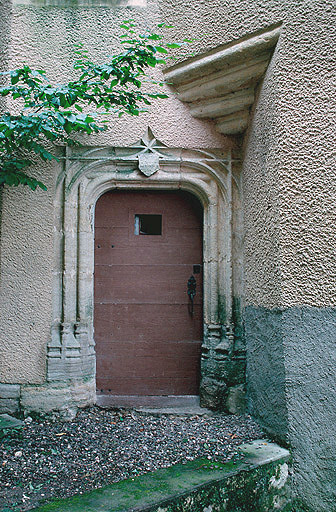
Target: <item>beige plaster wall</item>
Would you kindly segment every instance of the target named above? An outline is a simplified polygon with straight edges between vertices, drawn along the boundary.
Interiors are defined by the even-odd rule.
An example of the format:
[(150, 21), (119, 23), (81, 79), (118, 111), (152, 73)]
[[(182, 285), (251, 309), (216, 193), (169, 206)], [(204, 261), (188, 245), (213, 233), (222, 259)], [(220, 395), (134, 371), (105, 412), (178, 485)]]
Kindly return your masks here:
[[(280, 245), (274, 244), (272, 269), (263, 264), (263, 238), (259, 237), (260, 243), (256, 245), (257, 251), (246, 252), (245, 257), (247, 272), (246, 293), (249, 304), (272, 307), (309, 306), (323, 307), (336, 305), (335, 226), (336, 170), (333, 152), (335, 129), (336, 104), (333, 89), (335, 74), (335, 53), (333, 47), (336, 33), (331, 11), (331, 2), (316, 1), (298, 3), (294, 2), (290, 9), (284, 10), (282, 34), (271, 65), (263, 84), (246, 148), (245, 174), (246, 224), (246, 230), (250, 233), (255, 232), (257, 213), (263, 217), (258, 229), (264, 229), (267, 241), (272, 232), (276, 232)], [(255, 194), (263, 187), (265, 173), (271, 182), (268, 194), (263, 194), (263, 202), (255, 202)], [(281, 296), (275, 297), (270, 286), (272, 273), (281, 278)], [(264, 276), (258, 275), (258, 268), (263, 268)]]
[(297, 305), (328, 306), (336, 303), (335, 270), (335, 163), (332, 156), (335, 113), (335, 96), (332, 90), (334, 70), (335, 11), (331, 0), (282, 1), (252, 0), (168, 1), (160, 1), (163, 18), (176, 27), (172, 31), (172, 39), (183, 36), (196, 38), (194, 45), (195, 51), (205, 51), (276, 23), (282, 22), (282, 33), (262, 87), (253, 122), (245, 144), (244, 184), (245, 218), (245, 270), (246, 302), (250, 304), (268, 307)]
[[(25, 383), (37, 383), (45, 380), (45, 372), (46, 341), (49, 335), (52, 297), (51, 293), (53, 254), (53, 203), (51, 194), (35, 191), (32, 202), (32, 192), (22, 187), (14, 190), (5, 190), (3, 194), (1, 250), (1, 311), (0, 378), (2, 382)], [(47, 173), (37, 171), (36, 176), (40, 176), (52, 191), (53, 179)], [(42, 170), (51, 172), (50, 166)]]
[[(122, 49), (118, 36), (124, 32), (119, 27), (123, 20), (131, 18), (135, 20), (140, 28), (149, 29), (154, 28), (161, 20), (156, 1), (149, 0), (145, 7), (63, 7), (70, 2), (59, 1), (60, 7), (45, 7), (14, 5), (13, 10), (11, 44), (11, 67), (25, 60), (35, 67), (42, 66), (58, 81), (66, 80), (72, 75), (72, 65), (76, 57), (74, 53), (74, 44), (81, 42), (89, 52), (89, 56), (101, 62), (108, 56)], [(214, 131), (206, 122), (194, 119), (189, 115), (187, 107), (172, 97), (167, 101), (161, 101), (151, 108), (149, 113), (136, 118), (112, 118), (111, 129), (96, 137), (90, 137), (86, 142), (90, 144), (127, 145), (140, 138), (149, 124), (157, 138), (162, 139), (168, 146), (178, 146), (182, 139), (186, 146), (198, 146), (203, 147), (212, 146), (221, 147), (226, 140)], [(162, 74), (153, 75), (162, 78)]]

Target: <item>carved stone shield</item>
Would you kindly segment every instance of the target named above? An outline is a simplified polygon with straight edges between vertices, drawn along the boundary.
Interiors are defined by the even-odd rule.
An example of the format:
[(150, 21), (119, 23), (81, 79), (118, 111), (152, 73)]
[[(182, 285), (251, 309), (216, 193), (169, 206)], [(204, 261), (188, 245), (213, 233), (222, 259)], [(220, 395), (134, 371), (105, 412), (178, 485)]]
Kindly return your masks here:
[(159, 170), (159, 155), (155, 153), (149, 152), (145, 152), (147, 153), (143, 153), (138, 156), (139, 164), (139, 169), (144, 175), (149, 176), (153, 175), (155, 173)]

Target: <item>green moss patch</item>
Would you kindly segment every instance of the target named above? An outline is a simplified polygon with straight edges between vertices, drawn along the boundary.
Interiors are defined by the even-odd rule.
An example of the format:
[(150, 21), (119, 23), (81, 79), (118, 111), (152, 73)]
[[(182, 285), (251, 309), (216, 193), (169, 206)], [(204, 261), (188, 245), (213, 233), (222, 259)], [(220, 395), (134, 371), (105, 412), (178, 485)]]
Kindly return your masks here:
[(287, 451), (264, 441), (256, 441), (243, 450), (241, 459), (224, 463), (210, 461), (206, 459), (199, 459), (183, 464), (179, 464), (116, 483), (94, 491), (62, 500), (57, 500), (36, 509), (35, 512), (124, 512), (128, 511), (195, 512), (202, 511), (211, 505), (210, 511), (254, 512), (272, 510), (274, 498), (281, 504), (288, 505), (285, 489), (285, 484), (281, 483), (281, 489), (277, 483), (280, 466), (285, 464), (289, 457)]

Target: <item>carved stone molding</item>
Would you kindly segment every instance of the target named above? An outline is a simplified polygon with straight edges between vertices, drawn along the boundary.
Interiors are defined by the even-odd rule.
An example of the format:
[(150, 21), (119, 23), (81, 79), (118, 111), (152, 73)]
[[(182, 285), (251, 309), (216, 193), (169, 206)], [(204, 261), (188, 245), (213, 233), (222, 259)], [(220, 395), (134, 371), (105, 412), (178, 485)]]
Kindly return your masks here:
[(255, 100), (255, 91), (266, 71), (280, 34), (280, 27), (273, 26), (262, 31), (206, 53), (178, 64), (165, 70), (165, 79), (177, 90), (179, 99), (190, 106), (191, 114), (197, 118), (213, 119), (219, 132), (227, 135), (244, 133), (248, 125), (250, 109)]
[[(231, 151), (169, 148), (154, 137), (149, 128), (147, 134), (138, 142), (128, 147), (82, 147), (66, 148), (63, 169), (58, 178), (57, 185), (55, 220), (56, 260), (54, 295), (54, 308), (51, 339), (48, 348), (48, 381), (71, 380), (81, 380), (95, 377), (95, 362), (93, 320), (94, 222), (94, 210), (97, 199), (107, 191), (113, 189), (186, 190), (198, 197), (203, 206), (204, 214), (204, 329), (203, 358), (214, 360), (216, 348), (224, 338), (233, 344), (226, 326), (232, 324), (233, 313), (232, 309), (233, 271), (232, 240), (233, 196), (239, 197), (240, 181), (239, 173), (240, 161), (237, 155), (232, 155)], [(142, 155), (151, 155), (153, 170), (146, 161), (146, 173), (142, 164)]]

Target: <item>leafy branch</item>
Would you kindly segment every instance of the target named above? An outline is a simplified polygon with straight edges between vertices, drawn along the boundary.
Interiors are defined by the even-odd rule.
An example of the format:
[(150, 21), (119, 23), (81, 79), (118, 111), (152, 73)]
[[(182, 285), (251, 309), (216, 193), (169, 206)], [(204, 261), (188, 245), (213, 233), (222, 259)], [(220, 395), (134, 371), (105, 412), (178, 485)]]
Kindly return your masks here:
[[(73, 134), (88, 134), (97, 133), (106, 129), (107, 120), (101, 120), (101, 114), (116, 114), (120, 116), (125, 113), (136, 116), (150, 105), (152, 100), (167, 98), (166, 94), (158, 92), (144, 92), (143, 86), (146, 81), (160, 87), (164, 86), (163, 82), (156, 82), (149, 77), (149, 69), (166, 62), (162, 57), (171, 50), (191, 41), (186, 40), (181, 43), (163, 43), (161, 35), (148, 32), (139, 35), (135, 32), (132, 20), (127, 20), (120, 27), (127, 32), (120, 37), (125, 51), (109, 58), (107, 63), (99, 64), (92, 62), (82, 44), (77, 45), (75, 53), (78, 57), (74, 65), (77, 78), (65, 84), (52, 84), (48, 79), (44, 70), (33, 70), (27, 65), (12, 71), (0, 73), (7, 80), (8, 84), (0, 88), (0, 97), (10, 96), (14, 100), (19, 100), (22, 107), (20, 113), (16, 114), (5, 112), (0, 118), (0, 187), (5, 185), (16, 186), (20, 184), (27, 185), (34, 191), (37, 187), (47, 190), (45, 185), (26, 173), (27, 168), (32, 165), (33, 153), (45, 161), (58, 158), (50, 151), (50, 143), (79, 144), (72, 138)], [(82, 111), (88, 107), (94, 107), (94, 113), (88, 114)], [(170, 27), (160, 23), (159, 28)]]

